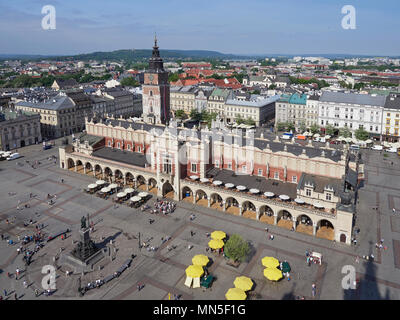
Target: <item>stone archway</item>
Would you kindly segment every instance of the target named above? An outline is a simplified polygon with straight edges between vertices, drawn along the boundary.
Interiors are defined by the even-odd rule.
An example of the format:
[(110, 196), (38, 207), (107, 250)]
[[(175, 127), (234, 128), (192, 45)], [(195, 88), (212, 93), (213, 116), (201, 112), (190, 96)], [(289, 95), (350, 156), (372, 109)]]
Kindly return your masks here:
[(242, 216), (248, 218), (250, 218), (256, 220), (257, 218), (256, 206), (251, 202), (249, 201), (244, 201), (242, 204)]
[(81, 160), (77, 160), (76, 165), (76, 172), (82, 174), (84, 173), (84, 168), (83, 164)]
[(182, 200), (185, 201), (192, 203), (193, 203), (193, 191), (188, 187), (186, 186), (182, 188)]
[(164, 183), (162, 189), (162, 193), (163, 197), (174, 199), (174, 190), (172, 185), (168, 182), (168, 181)]
[(149, 190), (148, 191), (152, 193), (157, 194), (157, 183), (156, 179), (152, 178), (149, 178), (148, 183)]
[(135, 179), (133, 174), (131, 172), (127, 172), (125, 175), (126, 183), (126, 185), (132, 188), (134, 188), (135, 183)]
[(93, 176), (93, 167), (91, 163), (89, 162), (88, 161), (85, 165), (86, 174), (89, 175)]
[(214, 193), (212, 194), (211, 194), (210, 198), (211, 204), (210, 202), (210, 207), (214, 209), (221, 210), (222, 212), (223, 208), (223, 200), (221, 196), (218, 194)]
[(334, 240), (335, 233), (333, 224), (330, 221), (323, 219), (319, 221), (318, 220), (317, 227), (316, 236), (320, 238), (322, 238), (330, 240)]
[(136, 185), (139, 190), (143, 191), (147, 191), (146, 179), (141, 175), (138, 175), (136, 179), (137, 185)]
[(95, 173), (95, 177), (100, 180), (101, 179), (103, 179), (103, 171), (100, 165), (95, 165), (94, 169)]
[(236, 215), (240, 215), (240, 212), (239, 203), (236, 199), (232, 197), (228, 197), (226, 200), (225, 206), (226, 208), (226, 212), (232, 214)]
[(268, 205), (264, 205), (260, 207), (259, 211), (260, 217), (259, 215), (259, 220), (262, 222), (270, 224), (274, 224), (274, 212)]
[(115, 178), (115, 183), (120, 184), (124, 184), (124, 176), (120, 170), (118, 169), (116, 169), (114, 174)]
[(196, 191), (195, 197), (196, 201), (195, 199), (197, 205), (202, 205), (200, 206), (208, 207), (208, 197), (206, 192), (200, 189)]
[(75, 170), (75, 163), (73, 159), (69, 158), (68, 157), (67, 164), (67, 169), (73, 171)]
[(293, 226), (293, 218), (291, 213), (286, 210), (281, 210), (278, 212), (277, 219), (277, 224), (278, 226), (286, 229), (291, 230)]
[(345, 234), (342, 233), (340, 236), (340, 242), (345, 243), (346, 243), (347, 238)]
[(296, 231), (307, 234), (312, 235), (313, 235), (313, 223), (311, 218), (304, 214), (297, 216), (296, 227)]
[(112, 182), (113, 173), (111, 169), (108, 167), (107, 166), (104, 170), (104, 174), (106, 181), (111, 182)]

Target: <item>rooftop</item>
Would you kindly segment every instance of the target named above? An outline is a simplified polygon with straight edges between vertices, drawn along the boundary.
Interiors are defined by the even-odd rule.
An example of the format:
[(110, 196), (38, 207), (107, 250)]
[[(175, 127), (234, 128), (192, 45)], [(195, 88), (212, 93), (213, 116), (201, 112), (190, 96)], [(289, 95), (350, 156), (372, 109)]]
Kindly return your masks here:
[(385, 96), (375, 96), (366, 94), (346, 93), (340, 92), (324, 91), (320, 99), (321, 102), (332, 102), (337, 103), (356, 104), (361, 105), (380, 106), (384, 106), (386, 98)]
[(96, 151), (92, 153), (93, 156), (113, 161), (115, 161), (144, 168), (146, 164), (151, 165), (147, 161), (145, 154), (129, 151), (122, 151), (122, 150), (105, 147)]

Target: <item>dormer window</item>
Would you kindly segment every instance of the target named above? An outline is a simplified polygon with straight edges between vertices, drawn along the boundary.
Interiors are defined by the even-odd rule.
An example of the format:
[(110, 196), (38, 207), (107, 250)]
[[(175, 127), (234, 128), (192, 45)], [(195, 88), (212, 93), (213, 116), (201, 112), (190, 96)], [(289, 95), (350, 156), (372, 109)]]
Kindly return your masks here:
[(330, 193), (326, 193), (326, 199), (327, 201), (331, 201), (332, 199), (332, 194)]
[(306, 190), (306, 196), (311, 197), (312, 193), (312, 189), (308, 188)]

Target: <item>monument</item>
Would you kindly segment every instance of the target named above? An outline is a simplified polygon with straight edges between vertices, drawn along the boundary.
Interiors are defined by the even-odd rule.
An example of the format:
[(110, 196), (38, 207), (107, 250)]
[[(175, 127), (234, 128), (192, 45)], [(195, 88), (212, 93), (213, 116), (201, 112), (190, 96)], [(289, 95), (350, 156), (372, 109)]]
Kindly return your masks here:
[(90, 238), (89, 217), (88, 215), (87, 218), (83, 217), (81, 219), (81, 227), (79, 231), (80, 238), (79, 241), (75, 247), (70, 253), (63, 255), (62, 261), (70, 264), (75, 267), (76, 271), (81, 271), (79, 272), (87, 271), (90, 269), (92, 269), (95, 264), (104, 258), (104, 254), (102, 249), (94, 243), (94, 241)]

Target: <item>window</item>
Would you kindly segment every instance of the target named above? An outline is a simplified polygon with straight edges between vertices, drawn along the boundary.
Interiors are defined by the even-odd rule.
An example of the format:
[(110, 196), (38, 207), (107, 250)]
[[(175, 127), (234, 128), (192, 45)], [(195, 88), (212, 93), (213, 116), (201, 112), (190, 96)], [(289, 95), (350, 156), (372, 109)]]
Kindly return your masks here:
[(172, 167), (171, 160), (168, 158), (164, 158), (163, 171), (163, 172), (168, 174), (171, 173), (172, 169)]
[(232, 163), (228, 163), (228, 169), (231, 170), (232, 168)]
[(258, 176), (262, 176), (263, 174), (262, 169), (258, 169)]
[(117, 146), (118, 150), (120, 147), (120, 143), (118, 141)]
[(215, 167), (219, 168), (219, 162), (217, 159), (215, 162)]
[(111, 147), (111, 141), (109, 139), (108, 143), (108, 147)]
[(197, 172), (197, 164), (191, 164), (191, 171), (195, 173)]
[(279, 179), (279, 172), (275, 172), (274, 175), (274, 179), (280, 180)]
[(130, 151), (131, 149), (131, 145), (129, 143), (127, 146), (127, 150)]
[(246, 168), (247, 170), (246, 165), (243, 165), (242, 168), (242, 173), (246, 173), (247, 172)]
[(311, 193), (311, 189), (306, 189), (306, 196), (310, 197), (312, 192)]
[(293, 183), (297, 183), (297, 176), (295, 175), (292, 176), (292, 181)]
[(139, 152), (141, 152), (141, 147), (139, 145), (137, 148), (138, 153)]
[(326, 199), (327, 201), (331, 201), (332, 197), (331, 193), (326, 193)]

